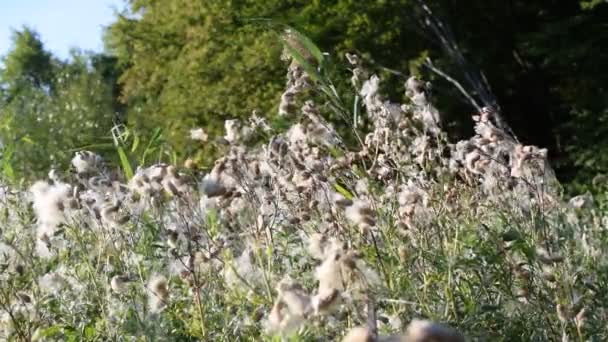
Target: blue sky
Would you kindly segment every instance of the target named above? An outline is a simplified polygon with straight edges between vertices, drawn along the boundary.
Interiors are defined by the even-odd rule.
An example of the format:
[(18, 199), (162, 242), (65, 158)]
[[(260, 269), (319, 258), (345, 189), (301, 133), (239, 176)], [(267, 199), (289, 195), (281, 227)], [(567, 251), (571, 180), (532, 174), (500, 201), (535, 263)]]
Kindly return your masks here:
[(71, 47), (78, 47), (84, 50), (102, 51), (103, 47), (102, 38), (102, 28), (112, 22), (114, 17), (114, 9), (120, 9), (124, 7), (123, 0), (0, 0), (0, 56), (4, 56), (11, 48), (11, 35), (12, 29), (17, 29), (27, 25), (37, 30), (46, 48), (61, 58), (67, 58)]

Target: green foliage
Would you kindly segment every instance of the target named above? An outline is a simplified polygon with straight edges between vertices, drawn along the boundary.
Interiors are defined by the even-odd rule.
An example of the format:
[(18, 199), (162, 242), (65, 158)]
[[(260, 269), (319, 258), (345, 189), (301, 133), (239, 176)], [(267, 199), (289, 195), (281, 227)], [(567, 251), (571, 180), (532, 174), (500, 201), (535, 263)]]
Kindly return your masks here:
[(118, 158), (117, 164), (129, 180), (134, 176), (133, 165), (140, 167), (153, 163), (160, 163), (165, 162), (177, 164), (177, 157), (175, 151), (165, 140), (162, 129), (158, 128), (149, 136), (145, 136), (135, 130), (122, 125), (117, 125), (112, 128), (113, 145)]
[(282, 66), (278, 63), (281, 47), (276, 34), (259, 25), (241, 25), (241, 16), (266, 15), (262, 12), (256, 13), (252, 7), (264, 7), (260, 5), (243, 5), (221, 1), (132, 1), (130, 10), (118, 18), (117, 22), (110, 27), (107, 37), (108, 45), (125, 70), (120, 79), (123, 86), (123, 100), (130, 106), (129, 119), (133, 126), (151, 131), (157, 127), (163, 127), (170, 141), (184, 150), (187, 146), (187, 133), (190, 128), (202, 126), (215, 135), (221, 132), (224, 119), (249, 115), (254, 108), (266, 114), (271, 111), (277, 101), (282, 81)]
[[(125, 70), (120, 79), (123, 89), (122, 98), (129, 106), (129, 121), (136, 127), (150, 130), (154, 127), (163, 127), (168, 134), (167, 138), (184, 156), (193, 150), (186, 138), (189, 128), (201, 126), (213, 135), (220, 135), (224, 120), (230, 118), (244, 118), (256, 109), (264, 116), (272, 118), (276, 115), (278, 100), (283, 83), (284, 65), (278, 61), (282, 48), (279, 37), (283, 32), (284, 24), (294, 24), (296, 28), (302, 28), (310, 38), (293, 31), (295, 35), (312, 54), (316, 63), (307, 71), (314, 76), (316, 66), (330, 66), (321, 52), (329, 48), (338, 56), (345, 51), (377, 51), (383, 56), (390, 55), (385, 48), (388, 44), (405, 47), (402, 33), (388, 34), (378, 45), (374, 35), (381, 30), (379, 21), (372, 20), (373, 16), (390, 16), (390, 22), (397, 22), (399, 15), (397, 9), (406, 2), (393, 3), (361, 4), (346, 1), (330, 2), (278, 1), (249, 1), (239, 2), (174, 0), (170, 1), (129, 1), (129, 7), (108, 30), (106, 37), (107, 46), (118, 58)], [(347, 81), (345, 70), (325, 69), (338, 79), (337, 89)], [(393, 51), (391, 60), (384, 60), (387, 64), (403, 59), (403, 54)], [(366, 17), (352, 21), (351, 13)], [(367, 31), (361, 30), (369, 23), (374, 29)], [(415, 44), (409, 44), (408, 49), (415, 51)], [(312, 44), (313, 40), (321, 43), (319, 48)], [(325, 92), (336, 92), (327, 86)], [(344, 25), (349, 26), (341, 34)]]
[[(279, 34), (286, 23), (309, 36), (303, 42), (315, 41), (320, 47), (310, 50), (316, 61), (313, 67), (330, 74), (339, 93), (348, 85), (349, 74), (344, 67), (331, 67), (343, 61), (344, 52), (357, 52), (385, 81), (383, 90), (392, 98), (401, 98), (406, 74), (411, 73), (433, 81), (436, 91), (454, 95), (435, 99), (444, 113), (445, 126), (454, 138), (466, 136), (471, 132), (470, 116), (472, 109), (449, 83), (422, 66), (428, 56), (437, 66), (468, 87), (462, 66), (446, 56), (440, 42), (421, 20), (419, 2), (410, 0), (364, 2), (343, 0), (319, 1), (282, 0), (229, 2), (172, 0), (168, 1), (132, 0), (108, 31), (106, 37), (107, 47), (117, 58), (123, 70), (120, 81), (123, 88), (122, 99), (129, 107), (129, 118), (134, 126), (149, 131), (158, 126), (165, 128), (168, 141), (176, 146), (181, 157), (201, 148), (186, 142), (189, 128), (203, 126), (213, 136), (221, 135), (222, 122), (228, 118), (244, 118), (256, 109), (264, 116), (274, 118), (283, 78), (282, 65), (277, 61), (281, 51)], [(441, 1), (426, 1), (427, 5), (451, 27), (455, 39), (466, 58), (483, 71), (504, 112), (506, 119), (522, 141), (546, 147), (553, 151), (559, 177), (571, 181), (574, 162), (579, 156), (570, 152), (581, 147), (573, 137), (587, 135), (586, 122), (574, 127), (574, 134), (562, 123), (578, 121), (582, 117), (572, 114), (584, 110), (600, 114), (605, 107), (605, 69), (608, 58), (604, 48), (607, 38), (604, 22), (607, 5), (598, 1), (564, 2), (554, 1), (541, 3), (524, 1), (492, 2), (477, 0), (463, 5)], [(343, 101), (349, 109), (355, 98)], [(317, 71), (308, 70), (313, 78)]]
[[(423, 66), (426, 58), (468, 87), (461, 66), (446, 56), (437, 37), (422, 24), (418, 1), (408, 0), (367, 2), (341, 0), (321, 1), (280, 0), (227, 2), (223, 1), (149, 0), (131, 0), (108, 29), (105, 38), (109, 54), (87, 55), (75, 52), (70, 61), (60, 61), (45, 50), (37, 33), (27, 27), (13, 33), (13, 50), (3, 59), (0, 92), (5, 160), (12, 158), (13, 170), (3, 169), (18, 178), (30, 173), (40, 173), (51, 165), (65, 163), (65, 151), (81, 146), (100, 144), (111, 146), (109, 130), (115, 123), (125, 124), (141, 134), (143, 144), (161, 126), (167, 142), (176, 147), (177, 157), (197, 155), (197, 161), (208, 162), (217, 152), (212, 146), (192, 144), (187, 138), (189, 129), (203, 126), (212, 138), (222, 135), (224, 119), (248, 117), (254, 109), (271, 120), (271, 125), (280, 127), (282, 118), (274, 120), (285, 73), (279, 58), (283, 49), (297, 59), (311, 57), (312, 64), (301, 63), (317, 82), (334, 81), (318, 88), (320, 95), (329, 97), (328, 120), (342, 125), (360, 117), (360, 99), (348, 95), (349, 77), (343, 56), (344, 52), (354, 52), (362, 56), (367, 66), (384, 78), (383, 91), (392, 99), (401, 97), (406, 74), (414, 74), (433, 81), (435, 91), (453, 95), (435, 99), (444, 114), (445, 128), (454, 139), (470, 134), (470, 106), (461, 100), (453, 86)], [(608, 55), (603, 48), (608, 40), (604, 20), (608, 7), (603, 1), (530, 3), (526, 1), (498, 2), (475, 0), (462, 6), (442, 1), (426, 1), (427, 5), (449, 26), (465, 57), (484, 73), (502, 108), (508, 122), (522, 141), (550, 148), (559, 177), (566, 182), (585, 183), (608, 165), (599, 156), (604, 144), (598, 144), (595, 138), (596, 120), (606, 116), (606, 67)], [(292, 27), (293, 36), (301, 45), (295, 48), (280, 40), (286, 27)], [(52, 156), (51, 162), (38, 167), (25, 159), (41, 161), (46, 153)], [(306, 49), (311, 56), (298, 56), (300, 47)], [(70, 132), (69, 139), (60, 138), (60, 132)]]
[(15, 32), (13, 49), (4, 59), (4, 66), (0, 72), (0, 86), (2, 90), (0, 97), (0, 139), (3, 145), (3, 170), (8, 177), (17, 179), (45, 173), (53, 166), (65, 165), (71, 156), (73, 149), (95, 144), (107, 139), (111, 128), (120, 115), (121, 105), (115, 100), (112, 83), (107, 82), (107, 76), (101, 72), (101, 58), (74, 52), (70, 61), (63, 62), (51, 57), (50, 53), (45, 51), (36, 33), (26, 28), (21, 32)]
[(57, 67), (57, 61), (53, 60), (51, 54), (43, 49), (43, 45), (38, 34), (30, 28), (25, 27), (20, 31), (13, 31), (12, 39), (14, 46), (12, 52), (7, 56), (3, 60), (4, 67), (1, 73), (3, 82), (8, 88), (3, 89), (11, 95), (15, 95), (21, 90), (21, 86), (26, 86), (31, 84), (37, 87), (50, 87), (52, 83), (53, 74)]

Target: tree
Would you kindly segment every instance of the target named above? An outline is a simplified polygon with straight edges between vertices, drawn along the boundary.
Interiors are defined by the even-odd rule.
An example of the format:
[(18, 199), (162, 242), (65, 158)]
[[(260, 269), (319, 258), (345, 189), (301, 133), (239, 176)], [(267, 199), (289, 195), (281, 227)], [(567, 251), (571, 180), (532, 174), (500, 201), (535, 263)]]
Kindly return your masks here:
[[(568, 2), (554, 0), (541, 2), (518, 0), (495, 2), (476, 0), (465, 3), (452, 0), (406, 0), (365, 2), (348, 0), (316, 1), (279, 0), (265, 1), (241, 1), (131, 0), (108, 31), (106, 38), (108, 48), (124, 69), (120, 81), (124, 88), (121, 99), (130, 107), (129, 116), (138, 127), (163, 126), (170, 135), (170, 141), (183, 151), (187, 150), (186, 131), (194, 126), (205, 126), (216, 133), (226, 118), (247, 116), (256, 108), (271, 118), (275, 113), (283, 78), (283, 66), (279, 61), (281, 48), (277, 34), (270, 28), (289, 23), (308, 35), (333, 57), (334, 62), (340, 62), (344, 52), (356, 52), (363, 56), (372, 68), (386, 77), (384, 84), (391, 96), (401, 96), (405, 79), (410, 73), (422, 73), (424, 78), (433, 81), (435, 92), (445, 94), (438, 99), (440, 109), (445, 113), (449, 133), (455, 137), (471, 134), (470, 114), (475, 110), (447, 80), (423, 66), (424, 56), (432, 59), (433, 65), (466, 86), (472, 96), (478, 96), (478, 90), (466, 85), (466, 72), (453, 55), (446, 54), (445, 45), (429, 27), (423, 14), (426, 5), (450, 28), (462, 54), (479, 73), (485, 76), (507, 122), (522, 141), (549, 148), (562, 179), (571, 179), (575, 156), (589, 145), (572, 137), (588, 133), (590, 125), (578, 120), (589, 116), (575, 114), (581, 112), (602, 113), (605, 107), (605, 72), (608, 54), (603, 47), (608, 39), (603, 24), (608, 5), (596, 1)], [(347, 84), (348, 73), (344, 67), (335, 69), (338, 83)], [(564, 126), (565, 122), (577, 124)]]
[(3, 67), (1, 75), (6, 87), (12, 88), (14, 96), (20, 89), (22, 85), (30, 84), (39, 88), (50, 88), (52, 81), (52, 76), (57, 66), (57, 61), (54, 60), (49, 52), (44, 50), (43, 45), (37, 33), (29, 28), (25, 27), (20, 31), (13, 31), (12, 39), (14, 46), (10, 54), (3, 59), (4, 69)]
[(66, 166), (75, 149), (98, 143), (109, 136), (115, 116), (121, 109), (113, 95), (113, 86), (90, 61), (101, 59), (74, 51), (70, 61), (60, 61), (45, 50), (37, 34), (29, 28), (24, 29), (13, 34), (13, 48), (4, 59), (4, 67), (0, 72), (0, 88), (3, 89), (0, 110), (0, 140), (3, 146), (3, 165), (5, 175), (17, 178), (39, 176), (49, 171), (51, 166)]
[(137, 128), (150, 130), (156, 127), (163, 127), (175, 145), (182, 148), (188, 145), (184, 137), (189, 129), (196, 126), (205, 126), (211, 131), (219, 132), (225, 118), (248, 116), (254, 108), (268, 112), (277, 101), (282, 84), (283, 69), (279, 64), (281, 48), (275, 34), (259, 26), (241, 24), (238, 14), (245, 15), (249, 11), (253, 15), (255, 11), (239, 2), (178, 0), (174, 1), (131, 1), (131, 8), (119, 17), (109, 30), (106, 39), (111, 52), (117, 56), (120, 64), (125, 70), (120, 79), (123, 89), (122, 99), (130, 108), (129, 120)]

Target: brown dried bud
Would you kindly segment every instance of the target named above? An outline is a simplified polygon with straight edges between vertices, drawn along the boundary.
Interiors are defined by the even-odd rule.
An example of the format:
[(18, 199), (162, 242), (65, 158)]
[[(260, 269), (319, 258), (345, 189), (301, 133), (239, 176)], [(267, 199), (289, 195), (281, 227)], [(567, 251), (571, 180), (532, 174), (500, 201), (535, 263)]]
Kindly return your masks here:
[(563, 305), (562, 304), (558, 304), (556, 307), (557, 314), (560, 321), (560, 322), (565, 323), (570, 319), (570, 313), (568, 309)]
[(22, 292), (20, 292), (16, 294), (17, 298), (24, 304), (28, 304), (32, 302), (32, 301), (31, 297), (27, 294)]
[(189, 158), (184, 161), (184, 167), (187, 169), (195, 169), (196, 167), (196, 163), (193, 159)]

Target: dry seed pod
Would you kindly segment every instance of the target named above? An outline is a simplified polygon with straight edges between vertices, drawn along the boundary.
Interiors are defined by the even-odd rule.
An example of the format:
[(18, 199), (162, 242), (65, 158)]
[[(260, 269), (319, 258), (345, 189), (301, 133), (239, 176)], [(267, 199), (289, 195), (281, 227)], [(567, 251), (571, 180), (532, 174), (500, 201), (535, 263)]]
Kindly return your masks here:
[(324, 313), (329, 313), (334, 306), (339, 303), (340, 299), (340, 293), (337, 289), (331, 288), (326, 289), (320, 289), (319, 293), (312, 298), (312, 304), (315, 314)]
[(19, 300), (24, 304), (28, 304), (32, 302), (32, 298), (27, 294), (22, 292), (18, 292), (16, 295)]
[(570, 320), (570, 313), (568, 309), (564, 305), (560, 304), (559, 303), (556, 307), (557, 314), (560, 321), (560, 322), (565, 323)]
[(128, 289), (128, 284), (130, 280), (128, 276), (122, 275), (117, 275), (112, 278), (110, 282), (111, 288), (114, 292), (119, 293), (123, 293), (127, 291)]
[(150, 291), (149, 298), (150, 307), (152, 311), (159, 311), (165, 307), (169, 298), (169, 292), (167, 279), (163, 276), (155, 276), (150, 282), (148, 286)]
[(21, 264), (17, 264), (15, 267), (15, 272), (19, 275), (23, 275), (25, 272), (25, 267)]
[(189, 158), (184, 161), (184, 167), (191, 170), (195, 168), (196, 168), (196, 163), (193, 159)]
[(353, 204), (352, 200), (348, 199), (342, 195), (338, 193), (334, 193), (332, 197), (334, 198), (332, 199), (334, 204), (342, 208), (345, 208), (352, 205)]
[(128, 215), (124, 215), (119, 217), (114, 221), (118, 224), (121, 225), (128, 223), (126, 222), (129, 222), (130, 218)]

